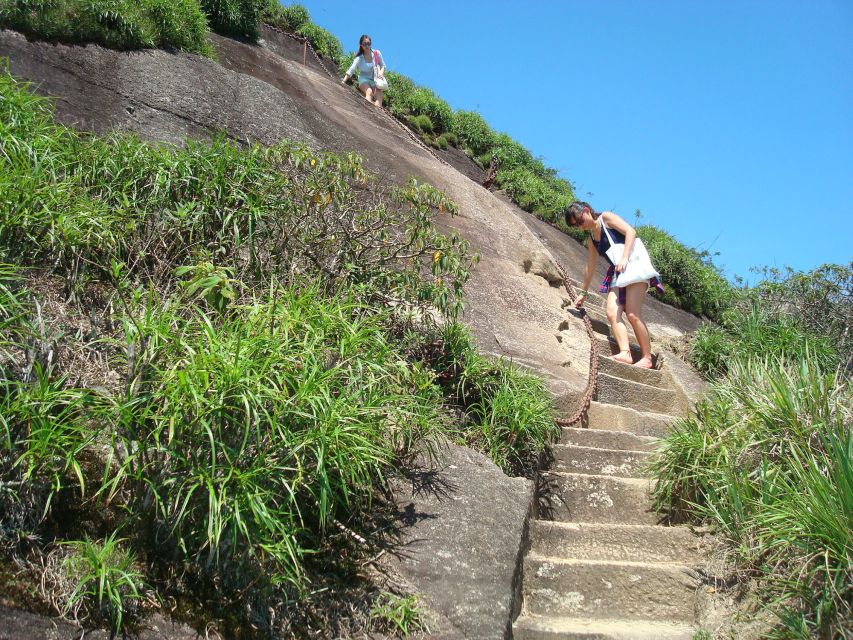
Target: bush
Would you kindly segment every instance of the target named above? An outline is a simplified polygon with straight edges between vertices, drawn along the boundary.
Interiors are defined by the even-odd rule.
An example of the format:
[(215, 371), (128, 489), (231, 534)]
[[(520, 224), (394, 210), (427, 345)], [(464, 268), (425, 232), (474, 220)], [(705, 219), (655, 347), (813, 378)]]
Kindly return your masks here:
[(311, 22), (309, 11), (304, 6), (297, 4), (286, 6), (282, 6), (278, 0), (270, 0), (264, 19), (274, 25), (286, 31), (294, 33), (301, 27), (306, 24)]
[(459, 145), (459, 140), (456, 134), (452, 132), (446, 132), (442, 135), (449, 145), (456, 147)]
[(328, 31), (312, 23), (307, 23), (297, 28), (296, 33), (308, 39), (308, 40), (317, 53), (332, 60), (339, 65), (344, 61), (344, 56), (343, 47), (340, 41), (332, 34)]
[(436, 147), (440, 149), (447, 149), (448, 145), (448, 138), (443, 134), (435, 138), (434, 142)]
[(207, 14), (211, 27), (221, 34), (240, 37), (246, 37), (253, 40), (257, 39), (259, 35), (258, 28), (261, 19), (264, 15), (268, 5), (268, 0), (199, 0), (202, 10)]
[(853, 549), (853, 398), (848, 382), (835, 372), (825, 372), (807, 356), (802, 359), (782, 360), (768, 355), (759, 359), (740, 359), (730, 364), (727, 378), (716, 384), (691, 416), (677, 423), (656, 458), (651, 471), (658, 480), (654, 494), (657, 507), (669, 511), (673, 518), (712, 522), (729, 539), (743, 569), (760, 575), (770, 592), (767, 601), (781, 616), (783, 630), (773, 637), (790, 638), (793, 630), (805, 631), (805, 637), (842, 637), (853, 619), (853, 567), (849, 550)]
[(636, 229), (648, 250), (653, 264), (660, 273), (665, 289), (662, 301), (690, 312), (714, 319), (720, 318), (725, 310), (729, 308), (734, 298), (734, 290), (707, 257), (675, 240), (671, 235), (656, 227), (644, 224)]
[(492, 360), (478, 354), (467, 330), (455, 322), (444, 328), (441, 336), (442, 352), (432, 364), (445, 390), (467, 412), (462, 435), (468, 443), (487, 453), (507, 474), (531, 476), (536, 473), (539, 454), (546, 445), (559, 437), (560, 431), (553, 418), (553, 400), (541, 380), (502, 359)]
[(196, 0), (178, 0), (171, 2), (164, 0), (142, 0), (138, 3), (127, 0), (95, 0), (91, 2), (80, 0), (39, 0), (35, 2), (28, 0), (11, 0), (0, 8), (0, 26), (17, 30), (34, 37), (71, 43), (95, 43), (107, 47), (122, 50), (158, 47), (173, 47), (209, 56), (212, 51), (207, 39), (207, 21)]
[(410, 118), (409, 122), (413, 124), (414, 128), (418, 131), (424, 133), (432, 133), (434, 129), (433, 124), (429, 117), (425, 115), (417, 115)]
[(465, 146), (471, 150), (472, 154), (477, 156), (488, 153), (490, 154), (492, 149), (497, 144), (497, 136), (479, 113), (468, 111), (457, 111), (454, 116), (453, 132)]

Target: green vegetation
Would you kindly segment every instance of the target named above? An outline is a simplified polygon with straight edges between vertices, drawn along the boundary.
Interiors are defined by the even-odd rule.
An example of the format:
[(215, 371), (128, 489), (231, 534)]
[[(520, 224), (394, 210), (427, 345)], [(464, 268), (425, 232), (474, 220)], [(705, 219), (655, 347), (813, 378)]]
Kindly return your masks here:
[(246, 37), (252, 40), (256, 40), (258, 36), (258, 29), (259, 23), (268, 5), (267, 0), (199, 0), (200, 7), (208, 17), (212, 29), (221, 34), (240, 37)]
[(849, 368), (853, 362), (853, 338), (849, 331), (849, 320), (853, 315), (853, 264), (850, 265), (824, 265), (808, 273), (766, 271), (765, 279), (756, 286), (733, 294), (728, 307), (719, 318), (719, 324), (706, 324), (698, 330), (691, 346), (690, 359), (699, 370), (711, 377), (724, 375), (733, 356), (762, 358), (767, 355), (778, 355), (794, 361), (807, 358), (828, 372), (839, 366)]
[(416, 596), (401, 597), (391, 593), (381, 593), (372, 610), (371, 616), (382, 623), (384, 627), (392, 631), (398, 631), (404, 637), (408, 637), (412, 631), (429, 631), (428, 627), (421, 621), (422, 613)]
[(9, 0), (0, 7), (0, 27), (14, 29), (34, 37), (71, 43), (94, 43), (121, 50), (161, 47), (172, 47), (209, 56), (212, 51), (207, 40), (208, 33), (207, 18), (197, 0), (142, 0), (138, 2), (127, 0)]
[(142, 600), (141, 590), (144, 584), (143, 576), (134, 566), (135, 560), (133, 555), (120, 547), (121, 542), (114, 534), (101, 542), (86, 540), (62, 543), (69, 550), (62, 562), (63, 577), (73, 589), (67, 597), (64, 610), (65, 615), (72, 613), (75, 619), (80, 619), (81, 613), (94, 604), (96, 608), (86, 612), (85, 618), (102, 617), (109, 621), (115, 631), (121, 630), (125, 611), (132, 610), (136, 601)]
[(779, 622), (772, 638), (845, 637), (853, 628), (853, 410), (849, 373), (851, 346), (846, 327), (853, 312), (853, 266), (825, 265), (808, 274), (764, 272), (769, 277), (754, 288), (740, 291), (718, 325), (707, 325), (698, 331), (689, 355), (698, 368), (717, 381), (692, 415), (676, 424), (657, 457), (651, 472), (659, 479), (655, 495), (656, 505), (677, 520), (710, 521), (731, 543), (740, 567), (760, 579), (766, 604), (778, 615)]
[(733, 288), (714, 265), (708, 255), (687, 247), (659, 228), (649, 225), (637, 226), (637, 232), (648, 250), (653, 263), (660, 273), (665, 287), (661, 300), (666, 303), (693, 313), (717, 320), (731, 304), (735, 293)]
[[(406, 465), (410, 455), (446, 438), (478, 446), (507, 471), (529, 474), (542, 446), (556, 434), (548, 395), (540, 381), (506, 363), (482, 359), (455, 321), (461, 309), (461, 289), (476, 258), (460, 238), (437, 233), (432, 217), (455, 214), (457, 207), (429, 185), (387, 186), (367, 173), (356, 155), (316, 154), (296, 143), (241, 148), (224, 138), (179, 148), (150, 145), (130, 136), (88, 137), (54, 123), (51, 107), (5, 73), (0, 76), (0, 194), (0, 373), (0, 536), (9, 543), (30, 539), (33, 552), (49, 555), (53, 543), (64, 540), (68, 559), (54, 599), (66, 610), (103, 616), (118, 629), (140, 604), (140, 565), (155, 597), (210, 601), (269, 634), (279, 633), (290, 617), (328, 606), (315, 600), (337, 580), (354, 589), (359, 559), (375, 547), (349, 548), (339, 530), (375, 541), (385, 477)], [(413, 601), (376, 601), (375, 614), (404, 632), (418, 628)], [(50, 306), (38, 302), (47, 290), (58, 292)], [(254, 603), (235, 613), (232, 602)]]

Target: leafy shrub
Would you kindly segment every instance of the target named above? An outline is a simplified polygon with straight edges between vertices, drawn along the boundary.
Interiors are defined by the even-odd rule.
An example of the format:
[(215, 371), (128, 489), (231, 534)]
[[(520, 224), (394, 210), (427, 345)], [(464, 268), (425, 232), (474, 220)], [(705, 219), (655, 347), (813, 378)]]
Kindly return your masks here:
[(207, 21), (196, 0), (178, 0), (171, 2), (164, 0), (142, 0), (138, 3), (127, 0), (35, 0), (11, 0), (0, 7), (0, 26), (14, 29), (35, 37), (72, 43), (94, 43), (121, 50), (158, 47), (174, 47), (209, 56), (212, 50), (207, 39)]
[(425, 115), (417, 115), (410, 118), (409, 120), (414, 126), (417, 131), (425, 133), (432, 133), (434, 129), (433, 124), (429, 117)]
[(762, 271), (764, 278), (750, 292), (750, 298), (754, 299), (768, 317), (781, 322), (790, 319), (799, 327), (813, 335), (826, 337), (838, 351), (840, 364), (848, 368), (853, 367), (853, 332), (849, 331), (850, 319), (853, 315), (853, 263), (845, 265), (839, 264), (825, 264), (809, 272), (796, 272), (789, 268), (784, 270), (770, 269)]
[[(316, 548), (329, 521), (368, 507), (372, 493), (395, 458), (415, 440), (422, 440), (438, 423), (435, 396), (411, 394), (412, 373), (383, 333), (383, 317), (349, 297), (323, 298), (316, 289), (273, 289), (213, 323), (204, 311), (176, 300), (141, 299), (137, 310), (125, 323), (126, 338), (141, 358), (135, 365), (138, 377), (130, 383), (128, 399), (121, 407), (120, 437), (130, 454), (109, 483), (109, 494), (139, 488), (131, 498), (132, 513), (160, 539), (197, 566), (239, 583), (242, 575), (302, 585), (304, 553)], [(144, 380), (157, 381), (149, 389)]]
[[(414, 182), (402, 188), (372, 184), (357, 156), (315, 155), (305, 146), (285, 143), (269, 148), (257, 146), (244, 150), (223, 138), (208, 144), (190, 142), (185, 149), (161, 148), (145, 144), (132, 137), (84, 138), (51, 122), (48, 102), (24, 96), (9, 76), (0, 76), (0, 86), (9, 96), (0, 103), (7, 153), (0, 158), (0, 183), (7, 187), (7, 206), (0, 215), (0, 255), (19, 261), (49, 264), (79, 286), (91, 279), (112, 279), (112, 264), (126, 265), (127, 278), (153, 278), (161, 286), (174, 286), (173, 269), (210, 260), (198, 247), (216, 247), (224, 258), (216, 260), (239, 278), (260, 273), (266, 278), (296, 273), (320, 274), (331, 288), (358, 281), (380, 297), (394, 297), (453, 315), (461, 308), (461, 289), (470, 267), (467, 244), (456, 235), (444, 236), (432, 226), (432, 215), (456, 212), (455, 205), (434, 188)], [(153, 255), (143, 248), (155, 245), (160, 248)]]
[(716, 319), (729, 307), (733, 300), (734, 290), (707, 257), (693, 249), (687, 247), (659, 228), (649, 225), (642, 225), (636, 229), (647, 248), (654, 265), (661, 275), (665, 288), (662, 301), (693, 313)]
[(308, 39), (308, 40), (317, 53), (334, 61), (340, 65), (344, 60), (344, 56), (343, 47), (340, 41), (329, 31), (312, 23), (305, 23), (296, 29), (296, 33)]
[(259, 34), (258, 27), (267, 7), (267, 0), (199, 0), (202, 9), (207, 14), (211, 27), (216, 31), (225, 35), (244, 37), (256, 40)]
[(457, 135), (462, 143), (471, 150), (473, 154), (478, 156), (490, 152), (497, 143), (497, 136), (480, 114), (472, 111), (457, 111), (454, 115), (453, 133)]
[(459, 140), (456, 134), (452, 132), (445, 132), (442, 136), (446, 140), (448, 144), (455, 147), (459, 145)]
[(434, 143), (437, 148), (442, 149), (447, 149), (448, 145), (448, 140), (445, 134), (443, 134), (435, 138)]
[(734, 358), (763, 358), (770, 355), (796, 361), (806, 357), (822, 370), (831, 370), (843, 364), (835, 341), (829, 336), (819, 334), (792, 314), (776, 312), (770, 303), (756, 296), (756, 291), (745, 291), (721, 320), (720, 325), (706, 325), (697, 332), (690, 349), (690, 361), (701, 371), (711, 378), (725, 374)]
[(478, 354), (467, 330), (461, 324), (453, 323), (444, 328), (441, 335), (442, 351), (432, 364), (445, 389), (467, 413), (461, 437), (478, 448), (488, 452), (490, 456), (505, 472), (516, 475), (529, 475), (536, 470), (538, 454), (548, 443), (558, 439), (560, 431), (553, 419), (553, 406), (551, 397), (541, 380), (503, 359), (491, 360)]
[(784, 361), (769, 355), (761, 358), (734, 360), (725, 379), (716, 384), (692, 414), (675, 425), (651, 468), (658, 480), (654, 494), (657, 507), (669, 511), (674, 518), (713, 522), (732, 544), (742, 566), (761, 575), (770, 594), (766, 601), (780, 614), (783, 628), (775, 637), (791, 637), (794, 629), (813, 637), (841, 637), (853, 617), (853, 567), (849, 550), (853, 549), (853, 399), (849, 385), (837, 372), (827, 373), (808, 357)]
[(310, 14), (304, 6), (297, 4), (282, 6), (278, 0), (270, 0), (266, 13), (264, 17), (270, 23), (284, 30), (295, 33), (301, 27), (306, 24), (311, 22)]

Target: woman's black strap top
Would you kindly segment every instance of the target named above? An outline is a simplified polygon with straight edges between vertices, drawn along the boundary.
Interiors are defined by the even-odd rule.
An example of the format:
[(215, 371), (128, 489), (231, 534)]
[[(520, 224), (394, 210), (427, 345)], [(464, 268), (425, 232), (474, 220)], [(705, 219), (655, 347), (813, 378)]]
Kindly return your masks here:
[[(608, 236), (602, 229), (600, 235), (600, 240), (596, 241), (593, 235), (591, 236), (592, 242), (596, 247), (599, 254), (607, 259), (612, 264), (613, 264), (605, 253), (610, 247)], [(615, 243), (625, 243), (625, 235), (610, 227), (607, 228), (610, 235)], [(604, 221), (600, 219), (600, 224), (604, 226)]]

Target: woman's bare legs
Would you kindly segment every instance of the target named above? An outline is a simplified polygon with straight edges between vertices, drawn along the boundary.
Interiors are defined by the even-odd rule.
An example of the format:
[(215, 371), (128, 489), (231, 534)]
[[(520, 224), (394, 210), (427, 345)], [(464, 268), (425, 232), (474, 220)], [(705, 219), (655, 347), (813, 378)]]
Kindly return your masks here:
[(633, 329), (641, 350), (641, 358), (634, 364), (639, 367), (646, 368), (653, 368), (649, 333), (642, 316), (642, 307), (648, 287), (647, 282), (639, 282), (626, 286), (626, 298), (625, 311), (628, 319)]
[(616, 341), (619, 348), (619, 353), (610, 356), (611, 359), (628, 364), (632, 364), (627, 327), (621, 320), (624, 307), (618, 304), (617, 291), (612, 288), (608, 293), (606, 300), (606, 314), (611, 326), (611, 332)]
[(359, 85), (359, 90), (362, 94), (369, 102), (373, 103), (373, 93), (374, 89), (368, 83), (364, 83)]
[(382, 107), (383, 95), (384, 93), (382, 89), (374, 88), (374, 99), (373, 103), (378, 107)]

